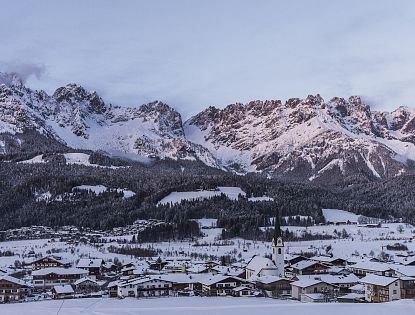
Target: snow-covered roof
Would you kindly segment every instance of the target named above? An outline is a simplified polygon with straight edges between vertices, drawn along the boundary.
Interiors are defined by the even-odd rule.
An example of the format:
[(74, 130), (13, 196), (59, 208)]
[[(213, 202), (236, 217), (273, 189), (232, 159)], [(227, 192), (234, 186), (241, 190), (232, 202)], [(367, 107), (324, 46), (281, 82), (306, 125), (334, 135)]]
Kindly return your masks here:
[(31, 285), (28, 284), (22, 280), (11, 276), (6, 275), (2, 275), (1, 277), (0, 275), (0, 280), (8, 281), (9, 282), (22, 286), (30, 287)]
[(211, 285), (220, 282), (222, 282), (227, 279), (230, 278), (232, 279), (243, 280), (233, 276), (229, 276), (221, 275), (218, 274), (218, 275), (211, 276), (200, 281), (201, 284), (210, 286)]
[(98, 282), (96, 280), (89, 277), (84, 277), (80, 279), (79, 279), (73, 283), (76, 285), (78, 285), (82, 283), (87, 281), (92, 282), (96, 284), (98, 284)]
[(389, 277), (376, 275), (372, 274), (368, 274), (363, 278), (359, 280), (360, 283), (377, 285), (380, 286), (387, 286), (393, 283), (394, 282), (399, 280), (399, 278)]
[(109, 282), (107, 287), (109, 288), (118, 286), (120, 283), (121, 282), (117, 280), (115, 281)]
[(392, 265), (390, 264), (383, 263), (377, 262), (363, 261), (365, 262), (359, 262), (354, 265), (351, 266), (351, 268), (356, 269), (369, 270), (373, 271), (382, 272), (387, 271), (392, 269)]
[(53, 287), (54, 291), (58, 294), (70, 294), (74, 293), (74, 291), (71, 285), (58, 285), (60, 286), (55, 286)]
[(249, 262), (246, 268), (247, 269), (254, 271), (254, 275), (256, 275), (263, 269), (276, 269), (276, 267), (274, 263), (271, 259), (264, 257), (258, 256), (254, 256)]
[(318, 261), (310, 260), (304, 260), (292, 265), (291, 267), (295, 269), (302, 270), (310, 267), (316, 264), (320, 264), (319, 263)]
[(415, 266), (397, 265), (391, 265), (391, 269), (405, 276), (411, 277), (415, 277)]
[(194, 274), (174, 273), (169, 273), (162, 275), (158, 276), (159, 279), (175, 283), (187, 284), (188, 283), (194, 283), (201, 282), (212, 277), (212, 275), (208, 274)]
[(338, 284), (345, 284), (356, 283), (360, 280), (359, 279), (356, 275), (352, 274), (346, 275), (348, 276), (338, 275), (324, 274), (320, 274), (318, 275), (299, 275), (298, 274), (297, 279), (301, 280), (304, 279), (310, 279), (319, 280), (326, 283), (335, 285)]
[(295, 286), (303, 288), (309, 287), (323, 282), (322, 280), (319, 280), (311, 278), (302, 278), (302, 279), (295, 281), (290, 284), (293, 286)]
[(270, 275), (265, 275), (267, 276), (263, 276), (259, 277), (260, 276), (252, 277), (249, 279), (252, 281), (256, 281), (264, 284), (268, 284), (283, 280), (289, 281), (290, 280), (282, 277)]
[(187, 268), (187, 271), (193, 273), (198, 273), (205, 272), (208, 268), (207, 266), (203, 265), (194, 265), (189, 268)]
[(65, 268), (53, 267), (51, 268), (46, 268), (34, 271), (32, 273), (33, 276), (40, 276), (50, 274), (52, 273), (60, 275), (70, 275), (74, 274), (78, 275), (87, 274), (89, 272), (83, 269), (75, 268)]
[(333, 257), (327, 256), (314, 256), (309, 259), (314, 261), (330, 263), (338, 259), (340, 259), (344, 260), (343, 258), (334, 256)]
[(245, 286), (240, 286), (235, 288), (234, 287), (233, 291), (238, 292), (242, 291), (243, 290), (249, 290), (251, 289)]
[(323, 300), (325, 299), (325, 295), (321, 293), (304, 293), (303, 295), (313, 300)]
[(102, 266), (103, 262), (103, 260), (101, 259), (81, 258), (83, 259), (80, 259), (77, 265), (77, 268), (98, 268)]
[(357, 284), (356, 284), (348, 288), (353, 292), (353, 291), (360, 292), (364, 292), (364, 285), (359, 283)]

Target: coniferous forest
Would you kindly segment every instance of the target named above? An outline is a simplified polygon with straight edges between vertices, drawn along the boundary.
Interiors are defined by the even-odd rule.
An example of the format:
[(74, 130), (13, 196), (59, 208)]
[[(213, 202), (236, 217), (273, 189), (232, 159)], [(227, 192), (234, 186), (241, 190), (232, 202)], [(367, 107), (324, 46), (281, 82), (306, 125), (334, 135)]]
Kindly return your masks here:
[[(347, 185), (328, 186), (268, 179), (260, 174), (251, 174), (240, 176), (208, 167), (201, 163), (188, 161), (159, 160), (148, 164), (112, 158), (96, 153), (89, 152), (90, 162), (104, 166), (116, 165), (120, 168), (91, 167), (80, 165), (68, 165), (60, 153), (52, 153), (44, 157), (49, 162), (41, 164), (21, 164), (16, 162), (29, 157), (20, 155), (6, 156), (0, 164), (0, 213), (2, 218), (0, 225), (0, 230), (31, 225), (45, 225), (53, 227), (65, 225), (72, 225), (103, 230), (130, 224), (138, 219), (158, 219), (170, 223), (186, 225), (189, 220), (201, 218), (218, 218), (218, 226), (225, 228), (225, 236), (241, 235), (252, 238), (259, 237), (259, 227), (269, 225), (277, 211), (283, 216), (308, 215), (317, 223), (323, 222), (322, 208), (338, 208), (373, 217), (386, 218), (393, 216), (414, 223), (414, 211), (415, 197), (412, 193), (415, 177), (406, 176), (386, 181), (381, 180)], [(232, 201), (223, 195), (209, 199), (188, 201), (178, 204), (157, 206), (157, 202), (173, 191), (190, 191), (200, 189), (213, 189), (218, 186), (238, 186), (250, 196), (268, 196), (274, 198), (272, 202), (249, 202), (245, 197)], [(87, 191), (72, 190), (78, 185), (102, 185), (115, 189), (98, 194)], [(123, 193), (114, 188), (126, 188), (136, 193), (132, 198), (124, 198)], [(51, 194), (47, 200), (38, 197), (46, 193)]]

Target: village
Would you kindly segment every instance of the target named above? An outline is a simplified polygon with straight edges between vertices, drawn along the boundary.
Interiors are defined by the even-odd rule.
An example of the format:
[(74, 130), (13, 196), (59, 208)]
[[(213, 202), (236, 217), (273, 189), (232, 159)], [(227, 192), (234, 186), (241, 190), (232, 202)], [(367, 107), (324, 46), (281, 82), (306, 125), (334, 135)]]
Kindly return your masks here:
[[(412, 245), (413, 229), (409, 228), (407, 233), (402, 231), (402, 239), (395, 235), (379, 255), (364, 254), (341, 255), (338, 251), (330, 249), (336, 244), (324, 245), (325, 251), (311, 252), (295, 250), (295, 243), (286, 244), (281, 236), (280, 220), (275, 220), (274, 234), (271, 245), (265, 244), (260, 254), (255, 243), (250, 247), (243, 243), (242, 258), (238, 261), (226, 259), (224, 255), (182, 255), (180, 250), (175, 250), (178, 254), (165, 255), (166, 249), (157, 251), (158, 256), (146, 257), (136, 257), (123, 254), (99, 255), (104, 250), (90, 251), (87, 255), (72, 248), (69, 253), (52, 249), (62, 243), (49, 243), (49, 249), (41, 255), (36, 250), (36, 246), (32, 246), (24, 261), (0, 268), (0, 303), (31, 302), (54, 299), (106, 298), (110, 299), (202, 296), (211, 297), (227, 296), (295, 300), (303, 302), (373, 303), (386, 302), (403, 299), (415, 299), (415, 251), (406, 245)], [(381, 224), (357, 227), (357, 222), (343, 222), (339, 219), (322, 228), (327, 230), (344, 226), (350, 230), (359, 229), (358, 235), (363, 235), (362, 229), (373, 230), (382, 230)], [(66, 227), (64, 245), (73, 246), (70, 235), (78, 235)], [(7, 252), (0, 246), (0, 261), (7, 261)], [(195, 251), (203, 251), (203, 246), (193, 246)], [(216, 228), (205, 230), (210, 234), (214, 233)], [(236, 248), (235, 242), (227, 244)], [(351, 240), (341, 240), (349, 244)], [(11, 251), (17, 247), (9, 246)], [(403, 229), (398, 224), (397, 230)], [(378, 240), (373, 239), (373, 245)], [(46, 245), (38, 246), (44, 249)], [(9, 242), (15, 245), (16, 241)], [(220, 246), (213, 250), (218, 251)]]

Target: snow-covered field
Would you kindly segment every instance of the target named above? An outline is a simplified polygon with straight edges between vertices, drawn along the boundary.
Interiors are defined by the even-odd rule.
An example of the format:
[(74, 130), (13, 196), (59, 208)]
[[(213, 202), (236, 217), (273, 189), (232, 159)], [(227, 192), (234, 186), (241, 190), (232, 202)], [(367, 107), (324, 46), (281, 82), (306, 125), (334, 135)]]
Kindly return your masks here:
[(225, 315), (237, 314), (242, 315), (260, 314), (265, 315), (285, 314), (294, 315), (323, 315), (327, 314), (346, 315), (352, 314), (379, 315), (388, 315), (393, 314), (406, 315), (415, 314), (415, 301), (403, 300), (389, 303), (375, 304), (310, 303), (275, 300), (267, 298), (237, 298), (215, 297), (178, 297), (172, 298), (138, 299), (128, 298), (122, 300), (105, 298), (101, 299), (82, 299), (58, 301), (58, 300), (29, 303), (0, 305), (0, 314), (5, 315), (57, 315), (130, 315), (135, 314), (144, 315), (148, 314), (155, 315), (161, 314), (178, 315), (188, 314)]
[(326, 221), (335, 223), (338, 222), (347, 222), (347, 221), (351, 222), (355, 222), (357, 223), (360, 216), (350, 212), (342, 210), (336, 209), (322, 209), (323, 215)]
[[(341, 225), (301, 227), (281, 227), (298, 233), (302, 233), (307, 230), (311, 233), (328, 234), (333, 234), (335, 229), (340, 233), (344, 228), (350, 236), (344, 239), (321, 240), (294, 242), (286, 242), (286, 252), (292, 254), (304, 252), (313, 252), (325, 254), (327, 246), (331, 246), (333, 254), (342, 257), (347, 258), (357, 253), (361, 256), (379, 255), (383, 251), (395, 256), (399, 252), (386, 250), (385, 246), (399, 242), (406, 245), (410, 251), (415, 251), (415, 242), (411, 240), (414, 236), (415, 228), (410, 225), (395, 223), (383, 224), (381, 228), (371, 228), (354, 225)], [(188, 241), (176, 242), (144, 243), (139, 246), (146, 247), (150, 246), (163, 252), (162, 256), (173, 258), (180, 252), (180, 257), (189, 257), (193, 253), (210, 255), (218, 257), (229, 254), (239, 260), (247, 261), (254, 255), (262, 255), (269, 254), (271, 250), (271, 242), (250, 241), (239, 238), (232, 239), (230, 243), (218, 246), (217, 239), (222, 232), (222, 228), (216, 228), (216, 219), (201, 219), (200, 224), (209, 229), (201, 229), (205, 236), (198, 240), (199, 246), (194, 246), (194, 242)], [(53, 252), (70, 261), (75, 261), (81, 257), (97, 257), (107, 260), (115, 258), (115, 254), (110, 253), (105, 249), (111, 245), (118, 246), (116, 242), (105, 243), (100, 247), (87, 244), (69, 245), (64, 242), (55, 242), (48, 239), (32, 240), (0, 242), (0, 251), (10, 250), (14, 252), (16, 256), (0, 257), (0, 267), (6, 267), (14, 264), (15, 260), (31, 260), (27, 256), (31, 250), (44, 255)], [(116, 255), (123, 262), (132, 260), (131, 256)], [(131, 239), (132, 235), (126, 235), (118, 238)], [(403, 226), (403, 232), (398, 232), (398, 226)]]
[[(229, 199), (233, 200), (237, 200), (240, 196), (245, 197), (246, 193), (239, 187), (229, 187), (221, 186), (214, 190), (203, 190), (195, 191), (177, 192), (173, 192), (168, 195), (158, 202), (158, 205), (172, 204), (179, 203), (184, 200), (191, 200), (206, 199), (225, 194)], [(251, 197), (247, 199), (252, 202), (256, 202), (273, 201), (273, 198), (266, 196), (259, 197)]]
[(193, 200), (210, 198), (224, 194), (230, 199), (237, 200), (239, 195), (245, 196), (247, 194), (238, 187), (217, 187), (217, 190), (203, 190), (197, 191), (177, 192), (173, 192), (168, 195), (158, 202), (159, 205), (163, 205), (167, 204), (172, 203), (172, 204), (179, 203), (184, 200)]
[[(96, 194), (99, 194), (109, 190), (114, 190), (114, 189), (110, 189), (103, 185), (79, 185), (81, 186), (77, 186), (73, 187), (73, 189), (84, 190), (90, 191)], [(134, 196), (136, 194), (132, 191), (127, 189), (122, 189), (119, 188), (115, 189), (118, 192), (123, 192), (124, 196), (124, 198), (129, 198)]]
[[(123, 168), (124, 167), (118, 166), (104, 166), (96, 164), (90, 163), (89, 159), (90, 155), (89, 154), (81, 153), (65, 153), (63, 155), (66, 161), (66, 164), (71, 165), (80, 165), (94, 167), (106, 168), (115, 169)], [(43, 155), (38, 155), (30, 159), (18, 162), (20, 164), (33, 164), (44, 163), (48, 162), (44, 159)]]

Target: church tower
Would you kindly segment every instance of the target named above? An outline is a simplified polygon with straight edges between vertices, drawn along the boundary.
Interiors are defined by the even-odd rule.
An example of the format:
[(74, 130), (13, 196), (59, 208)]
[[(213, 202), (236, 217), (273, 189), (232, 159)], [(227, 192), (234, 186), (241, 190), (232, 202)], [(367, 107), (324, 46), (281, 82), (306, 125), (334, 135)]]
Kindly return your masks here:
[(282, 277), (284, 277), (285, 273), (284, 272), (284, 243), (281, 235), (281, 231), (279, 215), (277, 214), (276, 218), (275, 219), (275, 229), (274, 236), (272, 242), (272, 260), (276, 266), (278, 271), (278, 275)]

